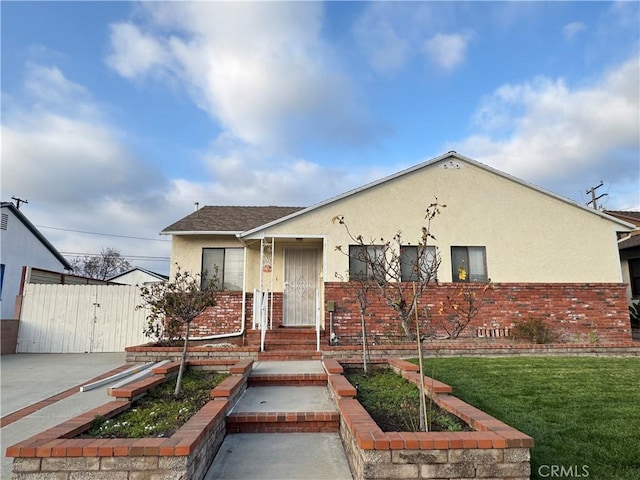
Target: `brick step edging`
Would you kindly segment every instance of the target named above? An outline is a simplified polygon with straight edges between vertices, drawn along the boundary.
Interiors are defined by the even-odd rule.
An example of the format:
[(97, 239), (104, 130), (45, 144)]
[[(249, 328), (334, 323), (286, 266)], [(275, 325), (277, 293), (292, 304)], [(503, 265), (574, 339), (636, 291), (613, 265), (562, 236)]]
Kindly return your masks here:
[(301, 373), (295, 373), (293, 374), (251, 374), (248, 378), (248, 385), (257, 387), (260, 386), (327, 386), (327, 377), (326, 373), (309, 373), (305, 374)]
[(227, 416), (227, 434), (240, 433), (303, 433), (338, 432), (340, 414), (336, 411), (328, 412), (243, 412), (233, 413)]

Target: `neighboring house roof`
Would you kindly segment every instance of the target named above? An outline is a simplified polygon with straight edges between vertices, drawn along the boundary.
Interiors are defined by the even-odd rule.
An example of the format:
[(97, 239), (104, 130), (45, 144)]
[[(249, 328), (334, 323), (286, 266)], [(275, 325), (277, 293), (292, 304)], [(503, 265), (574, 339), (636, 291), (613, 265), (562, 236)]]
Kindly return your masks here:
[(451, 168), (456, 168), (455, 164), (455, 160), (463, 161), (499, 176), (517, 183), (523, 186), (537, 191), (542, 194), (546, 195), (617, 223), (625, 228), (625, 230), (633, 229), (634, 225), (631, 223), (606, 214), (598, 210), (592, 209), (530, 183), (491, 167), (480, 162), (464, 156), (452, 151), (450, 152), (370, 183), (352, 190), (309, 207), (292, 213), (288, 216), (276, 219), (266, 224), (259, 225), (252, 229), (243, 232), (241, 236), (246, 237), (250, 236), (270, 227), (290, 219), (328, 205), (395, 179), (412, 173), (419, 170), (448, 159), (451, 164)]
[(637, 228), (625, 237), (620, 239), (618, 245), (619, 250), (625, 250), (640, 247), (640, 211), (604, 211), (609, 215), (619, 219), (634, 224), (639, 228)]
[(109, 281), (114, 281), (119, 278), (133, 272), (138, 271), (158, 279), (162, 281), (167, 281), (169, 278), (169, 276), (161, 274), (145, 269), (141, 267), (135, 267), (126, 271), (114, 276), (109, 279)]
[(62, 255), (27, 218), (12, 202), (2, 202), (1, 207), (2, 209), (6, 208), (12, 212), (16, 218), (18, 218), (24, 225), (54, 256), (62, 265), (65, 270), (72, 270), (72, 267), (68, 261)]
[(269, 223), (303, 209), (302, 207), (256, 206), (205, 206), (178, 221), (162, 230), (161, 234), (170, 234), (174, 235), (187, 234), (238, 234)]
[(622, 240), (618, 243), (618, 246), (619, 250), (625, 250), (633, 248), (640, 247), (640, 235), (633, 235), (629, 237)]
[(640, 211), (623, 211), (605, 210), (605, 213), (638, 226), (640, 226)]

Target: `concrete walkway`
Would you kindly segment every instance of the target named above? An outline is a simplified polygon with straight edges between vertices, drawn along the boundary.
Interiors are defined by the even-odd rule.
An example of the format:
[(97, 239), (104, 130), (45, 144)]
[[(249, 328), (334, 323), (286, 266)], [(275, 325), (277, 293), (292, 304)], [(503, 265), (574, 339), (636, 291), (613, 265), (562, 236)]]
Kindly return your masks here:
[[(351, 480), (352, 478), (344, 449), (338, 433), (237, 433), (227, 435), (204, 480), (254, 480), (258, 479), (269, 480), (275, 479), (290, 480), (304, 479), (313, 480)], [(251, 412), (285, 412), (336, 411), (336, 407), (329, 394), (327, 387), (309, 386), (250, 386), (234, 408), (232, 413)], [(325, 373), (320, 361), (274, 361), (272, 362), (255, 362), (253, 371), (254, 375), (270, 375), (312, 373)]]
[[(78, 415), (110, 401), (105, 387), (81, 393), (77, 387), (101, 375), (125, 365), (125, 353), (99, 353), (97, 354), (25, 354), (5, 355), (0, 358), (1, 378), (1, 410), (4, 424), (0, 430), (0, 446), (2, 450), (1, 479), (11, 479), (12, 459), (5, 456), (6, 448)], [(46, 400), (68, 390), (69, 395), (56, 401), (46, 402)], [(7, 423), (8, 415), (31, 406), (30, 410), (10, 416), (11, 423)]]
[[(4, 456), (7, 447), (103, 404), (110, 400), (105, 386), (86, 392), (80, 392), (78, 387), (101, 375), (125, 367), (125, 356), (121, 353), (108, 354), (21, 354), (2, 356), (1, 361), (1, 401), (3, 424), (0, 433), (0, 446), (2, 450), (2, 466), (0, 478), (11, 478), (12, 459)], [(339, 480), (352, 478), (342, 444), (338, 433), (279, 433), (271, 434), (228, 434), (206, 476), (206, 480), (221, 479), (235, 480), (244, 479), (280, 479)], [(326, 387), (302, 387), (250, 387), (236, 406), (234, 412), (285, 411), (336, 411)], [(259, 375), (269, 375), (325, 372), (320, 361), (255, 362), (253, 372)]]

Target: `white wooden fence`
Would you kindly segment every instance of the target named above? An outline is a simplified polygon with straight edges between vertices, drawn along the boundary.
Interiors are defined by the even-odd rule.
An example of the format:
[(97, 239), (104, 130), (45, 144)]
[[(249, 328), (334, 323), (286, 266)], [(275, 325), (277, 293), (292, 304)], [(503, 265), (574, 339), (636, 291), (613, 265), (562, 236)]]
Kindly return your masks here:
[(136, 305), (142, 304), (138, 287), (126, 285), (74, 285), (26, 284), (22, 305), (19, 327), (17, 349), (17, 353), (60, 353), (115, 352), (124, 351), (124, 347), (145, 343), (150, 340), (143, 335), (146, 313), (144, 309), (135, 310)]

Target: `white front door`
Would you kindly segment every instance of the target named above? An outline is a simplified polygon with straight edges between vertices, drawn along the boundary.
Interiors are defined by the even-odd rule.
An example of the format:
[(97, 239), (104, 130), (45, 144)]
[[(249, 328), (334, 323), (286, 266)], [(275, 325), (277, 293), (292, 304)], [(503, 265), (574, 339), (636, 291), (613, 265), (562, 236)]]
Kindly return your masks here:
[(317, 305), (318, 273), (318, 249), (305, 247), (284, 247), (284, 270), (283, 319), (283, 326), (314, 326), (316, 317)]

